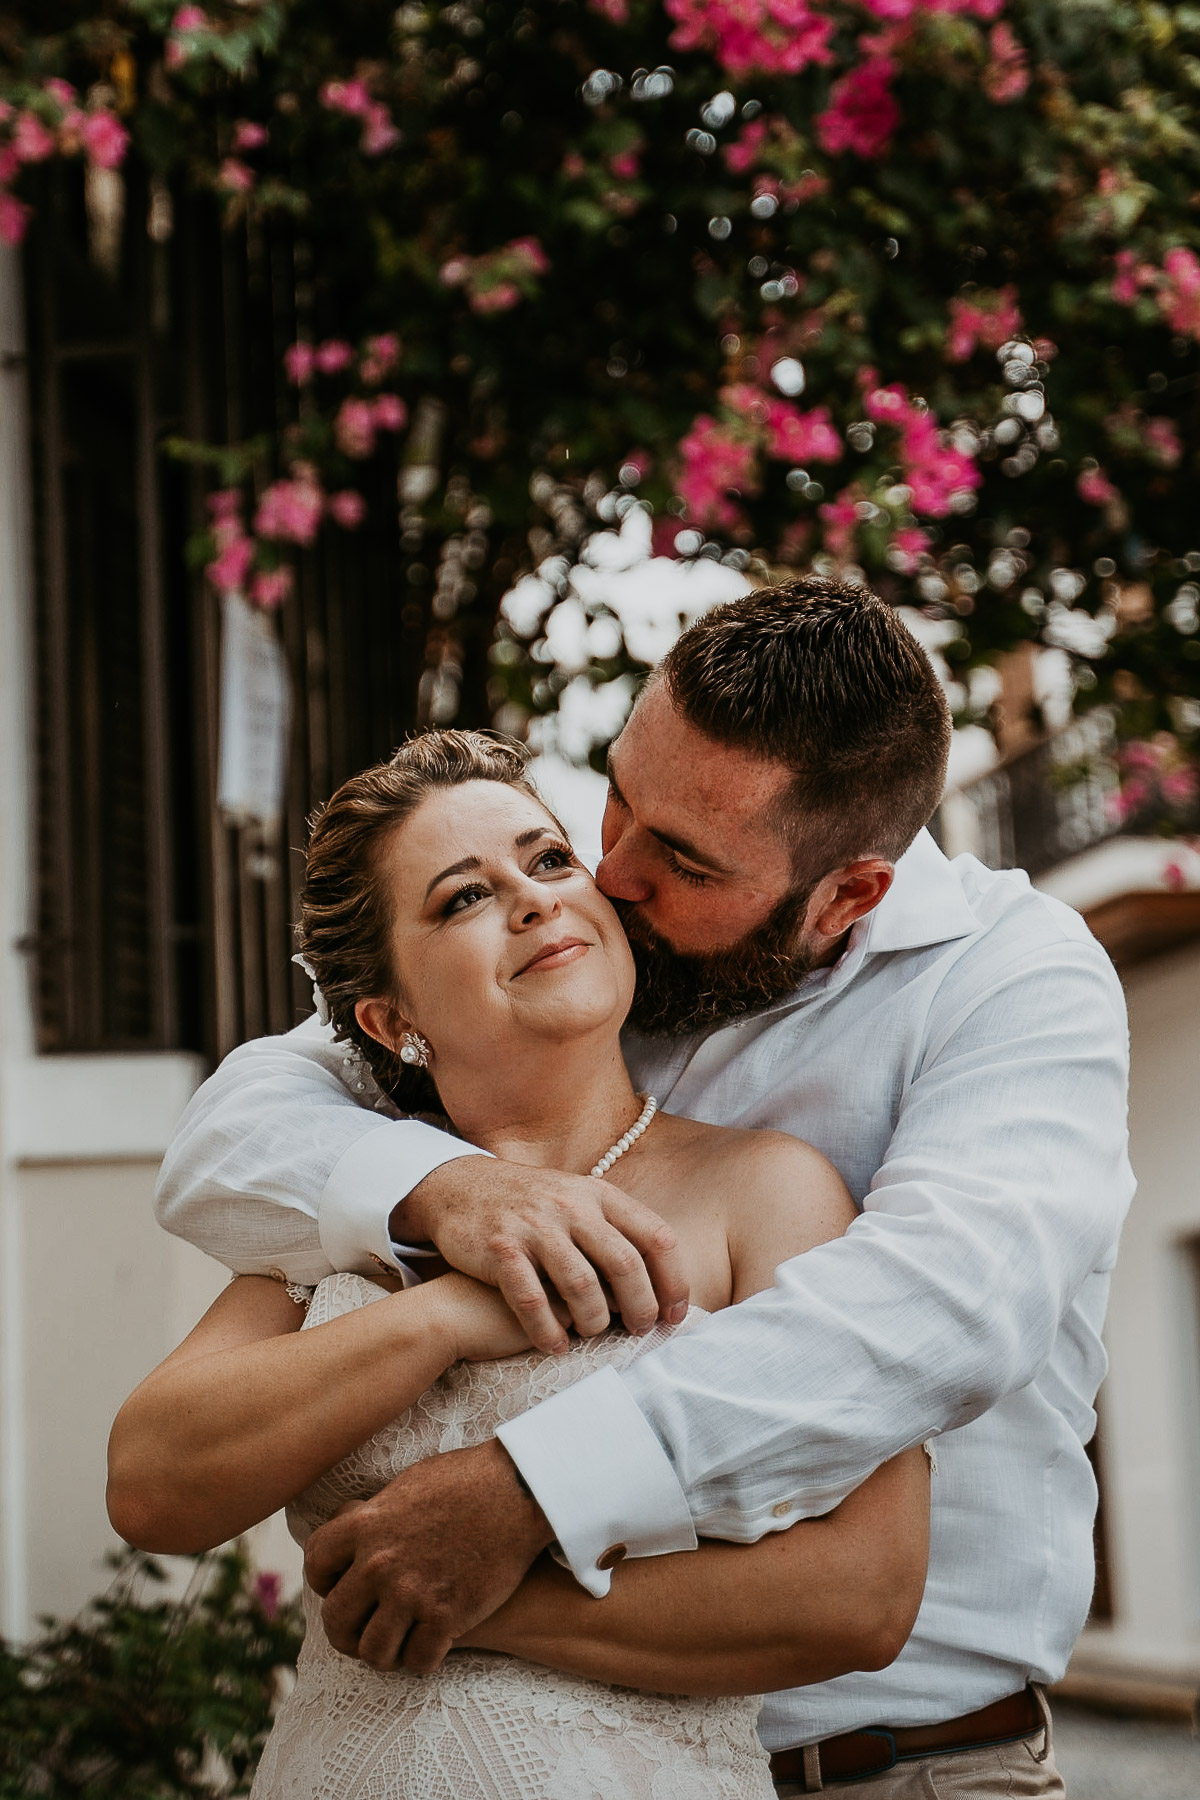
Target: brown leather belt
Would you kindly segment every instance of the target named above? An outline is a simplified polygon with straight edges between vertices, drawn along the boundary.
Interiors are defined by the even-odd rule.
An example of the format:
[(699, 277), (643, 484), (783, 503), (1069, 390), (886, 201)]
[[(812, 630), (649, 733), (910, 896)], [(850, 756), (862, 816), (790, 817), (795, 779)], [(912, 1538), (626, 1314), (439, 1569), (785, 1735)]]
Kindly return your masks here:
[(799, 1783), (803, 1792), (815, 1791), (831, 1782), (855, 1782), (887, 1770), (904, 1761), (1013, 1742), (1042, 1732), (1045, 1721), (1034, 1690), (1027, 1688), (964, 1716), (928, 1726), (902, 1728), (870, 1727), (827, 1738), (816, 1745), (775, 1752), (769, 1760), (774, 1780)]

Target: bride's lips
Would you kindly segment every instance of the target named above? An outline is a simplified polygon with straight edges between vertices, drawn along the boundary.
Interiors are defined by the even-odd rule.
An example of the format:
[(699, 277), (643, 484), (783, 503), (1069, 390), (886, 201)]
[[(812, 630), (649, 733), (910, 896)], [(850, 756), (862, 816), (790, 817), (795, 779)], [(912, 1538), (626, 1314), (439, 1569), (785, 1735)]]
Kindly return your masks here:
[(529, 961), (516, 971), (516, 977), (532, 971), (539, 972), (564, 966), (586, 952), (591, 947), (587, 942), (576, 937), (568, 937), (544, 946)]

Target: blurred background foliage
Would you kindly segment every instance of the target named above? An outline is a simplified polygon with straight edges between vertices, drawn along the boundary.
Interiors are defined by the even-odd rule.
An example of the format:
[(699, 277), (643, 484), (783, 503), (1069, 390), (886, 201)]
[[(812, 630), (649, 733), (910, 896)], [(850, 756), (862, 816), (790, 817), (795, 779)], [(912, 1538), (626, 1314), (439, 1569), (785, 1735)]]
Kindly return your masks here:
[(52, 1800), (194, 1800), (248, 1793), (267, 1733), (279, 1682), (295, 1664), (303, 1629), (299, 1599), (282, 1602), (280, 1576), (253, 1572), (240, 1546), (195, 1559), (186, 1592), (172, 1592), (162, 1566), (139, 1552), (123, 1552), (112, 1585), (78, 1620), (64, 1624), (47, 1621), (44, 1636), (22, 1649), (0, 1647), (0, 1797), (43, 1795)]
[[(510, 731), (553, 709), (572, 675), (547, 649), (546, 620), (568, 593), (599, 626), (587, 644), (585, 679), (622, 695), (642, 661), (599, 595), (580, 603), (570, 572), (593, 531), (647, 509), (657, 555), (722, 563), (754, 580), (803, 567), (851, 574), (936, 622), (960, 718), (982, 717), (994, 689), (965, 678), (1025, 640), (1068, 654), (1078, 703), (1116, 702), (1126, 738), (1163, 733), (1186, 763), (1200, 729), (1200, 533), (1195, 518), (1200, 368), (1200, 6), (1111, 0), (455, 0), (453, 4), (216, 0), (203, 7), (152, 0), (12, 0), (0, 9), (0, 233), (17, 242), (37, 197), (37, 164), (59, 155), (83, 160), (99, 213), (136, 158), (150, 174), (150, 233), (169, 232), (172, 201), (186, 188), (215, 195), (230, 231), (286, 220), (304, 254), (299, 339), (278, 373), (291, 421), (274, 441), (167, 448), (212, 465), (211, 528), (194, 546), (214, 586), (286, 606), (295, 562), (322, 532), (357, 529), (365, 462), (394, 458), (405, 578), (446, 634), (449, 668), (489, 657), (491, 718)], [(442, 723), (460, 712), (461, 691), (444, 681), (427, 716)], [(504, 616), (502, 598), (533, 569), (544, 577)]]

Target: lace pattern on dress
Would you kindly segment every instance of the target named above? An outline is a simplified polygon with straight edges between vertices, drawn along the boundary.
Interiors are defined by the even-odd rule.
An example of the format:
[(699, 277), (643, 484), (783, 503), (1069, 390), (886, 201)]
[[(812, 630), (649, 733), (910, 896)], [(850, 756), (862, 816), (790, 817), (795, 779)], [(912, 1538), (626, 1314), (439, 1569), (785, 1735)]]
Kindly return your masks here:
[[(320, 1599), (305, 1589), (307, 1629), (294, 1690), (281, 1708), (254, 1785), (252, 1800), (775, 1800), (766, 1759), (755, 1732), (758, 1698), (702, 1699), (644, 1693), (576, 1678), (513, 1658), (480, 1652), (454, 1652), (432, 1677), (376, 1671), (331, 1650), (320, 1623)], [(497, 1362), (456, 1365), (409, 1409), (300, 1495), (288, 1512), (290, 1529), (300, 1543), (345, 1501), (375, 1493), (403, 1469), (431, 1455), (484, 1442), (502, 1419), (511, 1418), (601, 1366), (623, 1367), (672, 1333), (660, 1328), (640, 1340), (618, 1330), (573, 1345), (562, 1357), (532, 1352)], [(305, 1324), (306, 1329), (382, 1297), (382, 1290), (355, 1275), (335, 1275), (318, 1284)]]

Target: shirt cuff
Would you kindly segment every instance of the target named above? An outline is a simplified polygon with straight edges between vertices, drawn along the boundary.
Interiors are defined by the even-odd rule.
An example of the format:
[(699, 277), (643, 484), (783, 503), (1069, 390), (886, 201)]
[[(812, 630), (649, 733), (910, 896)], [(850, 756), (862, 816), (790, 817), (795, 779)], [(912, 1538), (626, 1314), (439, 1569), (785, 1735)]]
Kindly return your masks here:
[(318, 1227), (322, 1248), (335, 1271), (369, 1275), (381, 1268), (399, 1275), (407, 1288), (422, 1279), (403, 1259), (410, 1247), (392, 1241), (388, 1221), (397, 1204), (434, 1170), (457, 1157), (488, 1154), (416, 1119), (379, 1120), (375, 1129), (367, 1130), (344, 1152), (329, 1175), (319, 1204)]
[(581, 1584), (597, 1598), (609, 1593), (612, 1567), (626, 1556), (643, 1557), (697, 1548), (697, 1538), (687, 1501), (668, 1456), (615, 1370), (604, 1368), (497, 1429), (496, 1433), (540, 1505), (557, 1538), (563, 1558)]

